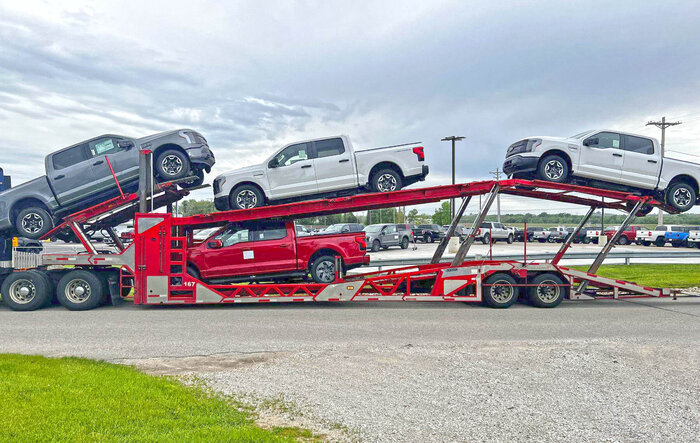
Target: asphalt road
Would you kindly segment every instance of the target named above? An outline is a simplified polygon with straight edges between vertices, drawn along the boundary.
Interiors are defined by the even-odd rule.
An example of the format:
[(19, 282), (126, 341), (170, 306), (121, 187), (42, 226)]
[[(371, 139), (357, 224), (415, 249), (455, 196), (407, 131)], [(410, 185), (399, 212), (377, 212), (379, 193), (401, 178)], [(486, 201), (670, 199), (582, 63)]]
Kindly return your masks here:
[(700, 434), (700, 298), (675, 300), (597, 301), (565, 302), (556, 309), (544, 310), (521, 305), (503, 311), (464, 304), (393, 303), (163, 307), (107, 307), (85, 312), (71, 312), (59, 307), (24, 314), (0, 308), (0, 351), (55, 356), (80, 356), (136, 365), (150, 372), (166, 374), (195, 373), (215, 389), (256, 402), (293, 405), (262, 411), (261, 419), (291, 421), (328, 433), (331, 439), (356, 439), (364, 441), (572, 440), (577, 441), (604, 440), (696, 441)]

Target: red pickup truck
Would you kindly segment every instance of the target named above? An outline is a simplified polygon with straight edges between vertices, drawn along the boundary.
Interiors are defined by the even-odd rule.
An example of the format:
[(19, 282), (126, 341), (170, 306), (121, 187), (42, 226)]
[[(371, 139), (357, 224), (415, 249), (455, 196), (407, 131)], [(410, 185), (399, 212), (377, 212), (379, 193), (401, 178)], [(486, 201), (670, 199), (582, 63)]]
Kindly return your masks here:
[[(630, 226), (623, 232), (618, 240), (618, 244), (623, 245), (634, 243), (636, 241), (637, 231), (644, 230), (648, 230), (648, 228), (641, 226)], [(605, 229), (604, 233), (609, 241), (620, 226), (610, 226)]]
[(270, 280), (282, 281), (294, 278), (306, 278), (310, 275), (314, 282), (329, 283), (335, 279), (335, 256), (341, 256), (343, 272), (356, 267), (369, 264), (369, 257), (366, 253), (365, 232), (326, 235), (298, 236), (293, 222), (264, 220), (229, 224), (200, 243), (191, 238), (188, 248), (188, 273), (196, 278), (214, 282), (224, 282)]

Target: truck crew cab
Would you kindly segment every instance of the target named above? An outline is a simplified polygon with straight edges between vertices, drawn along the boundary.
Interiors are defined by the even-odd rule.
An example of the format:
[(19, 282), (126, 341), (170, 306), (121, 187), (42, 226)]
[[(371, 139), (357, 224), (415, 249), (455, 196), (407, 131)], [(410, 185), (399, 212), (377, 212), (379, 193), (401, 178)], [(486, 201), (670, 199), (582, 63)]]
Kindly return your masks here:
[(508, 148), (503, 166), (504, 173), (517, 178), (535, 178), (559, 183), (573, 181), (589, 186), (596, 186), (629, 192), (641, 192), (655, 197), (681, 212), (689, 211), (698, 201), (700, 177), (700, 164), (683, 161), (662, 156), (658, 140), (649, 137), (610, 130), (590, 130), (568, 137), (529, 137), (513, 144)]

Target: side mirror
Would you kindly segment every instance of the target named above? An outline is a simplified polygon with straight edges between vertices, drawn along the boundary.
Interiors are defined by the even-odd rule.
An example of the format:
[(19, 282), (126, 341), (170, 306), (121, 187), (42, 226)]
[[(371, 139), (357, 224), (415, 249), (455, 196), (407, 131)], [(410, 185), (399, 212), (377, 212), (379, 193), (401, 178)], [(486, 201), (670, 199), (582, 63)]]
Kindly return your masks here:
[(586, 140), (583, 143), (584, 146), (597, 146), (599, 143), (599, 139), (597, 138), (590, 138)]
[(134, 147), (134, 143), (132, 141), (128, 140), (122, 140), (118, 142), (118, 147), (121, 149), (125, 150), (129, 150), (133, 148)]
[(223, 247), (223, 242), (219, 239), (213, 239), (215, 240), (210, 240), (207, 244), (207, 248), (210, 249), (219, 249)]

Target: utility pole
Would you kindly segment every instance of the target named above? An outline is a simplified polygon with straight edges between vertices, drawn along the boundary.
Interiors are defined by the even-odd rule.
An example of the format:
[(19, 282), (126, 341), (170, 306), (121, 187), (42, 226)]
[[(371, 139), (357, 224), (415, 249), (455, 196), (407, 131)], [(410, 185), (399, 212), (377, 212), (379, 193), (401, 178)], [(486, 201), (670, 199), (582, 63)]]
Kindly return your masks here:
[[(500, 197), (500, 193), (498, 193), (497, 196), (497, 220), (500, 224), (501, 220), (501, 214)], [(498, 167), (495, 171), (490, 171), (489, 173), (495, 177), (498, 182), (500, 180), (500, 176), (503, 171), (500, 171)]]
[[(679, 125), (683, 122), (678, 121), (676, 122), (666, 122), (666, 118), (667, 117), (663, 116), (660, 122), (648, 121), (646, 125), (647, 126), (653, 125), (661, 129), (661, 145), (660, 143), (661, 151), (661, 157), (663, 161), (665, 154), (665, 132), (666, 128), (672, 126)], [(658, 224), (663, 226), (663, 212), (660, 207), (658, 210)]]
[[(443, 141), (451, 141), (452, 143), (452, 184), (455, 185), (455, 147), (456, 141), (464, 140), (465, 136), (449, 136), (440, 140)], [(454, 219), (455, 213), (455, 202), (453, 197), (450, 201), (450, 207), (451, 219)]]

